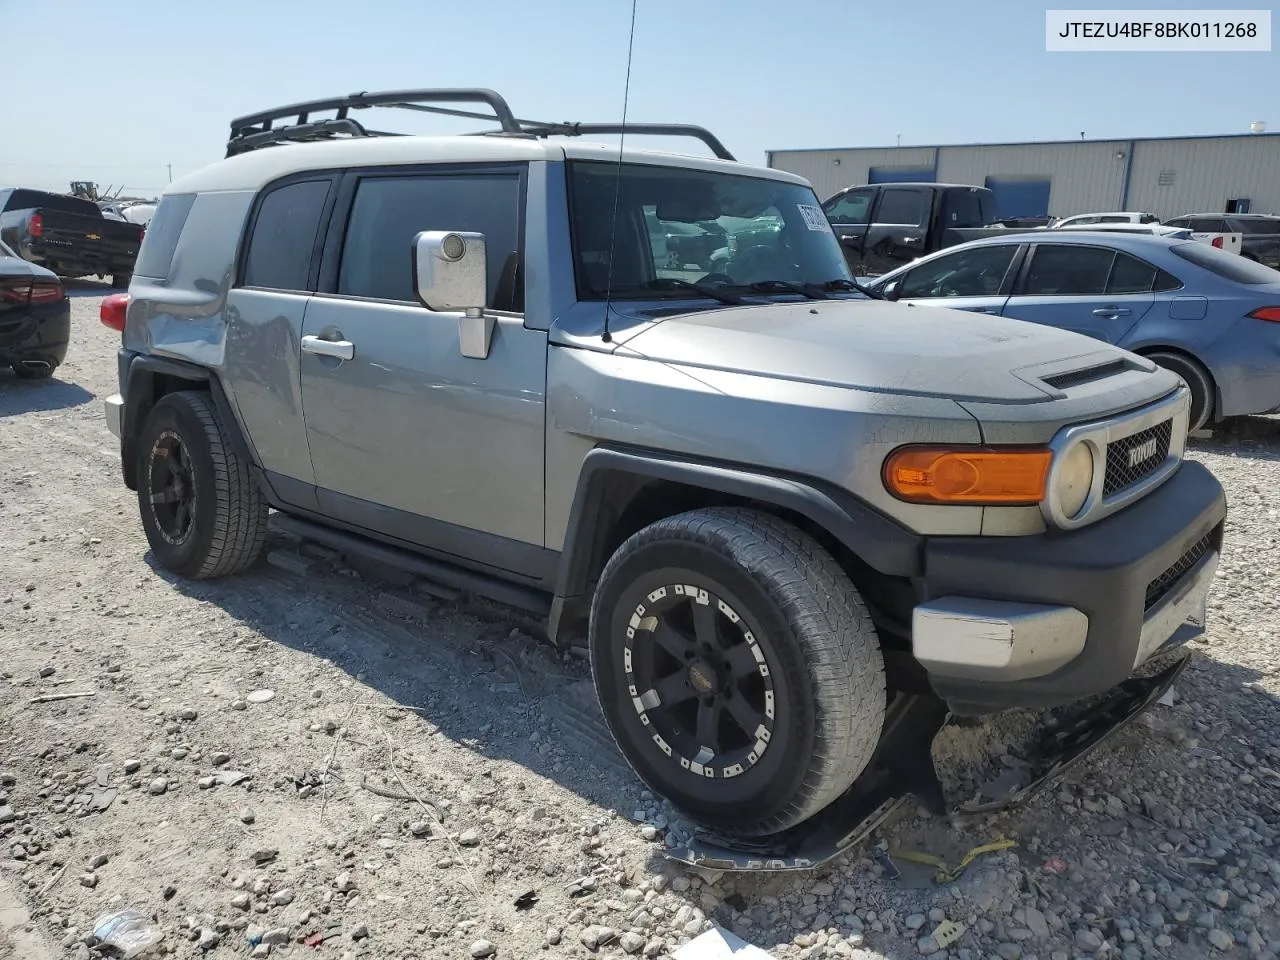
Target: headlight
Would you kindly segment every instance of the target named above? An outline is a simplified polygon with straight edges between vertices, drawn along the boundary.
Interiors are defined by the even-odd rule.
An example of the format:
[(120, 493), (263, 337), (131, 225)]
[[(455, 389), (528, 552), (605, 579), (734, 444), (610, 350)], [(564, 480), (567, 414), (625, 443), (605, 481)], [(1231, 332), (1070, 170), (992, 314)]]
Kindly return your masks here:
[(1094, 455), (1088, 443), (1078, 441), (1063, 456), (1057, 475), (1055, 492), (1062, 515), (1069, 519), (1075, 518), (1086, 504), (1092, 487), (1094, 475)]

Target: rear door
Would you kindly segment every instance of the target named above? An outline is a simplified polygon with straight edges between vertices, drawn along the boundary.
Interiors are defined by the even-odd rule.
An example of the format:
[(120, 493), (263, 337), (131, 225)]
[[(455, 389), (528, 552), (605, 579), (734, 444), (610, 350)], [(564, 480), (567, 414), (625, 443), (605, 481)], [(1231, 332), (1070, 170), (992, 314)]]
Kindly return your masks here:
[(935, 192), (931, 189), (902, 185), (883, 186), (876, 201), (863, 246), (863, 264), (866, 273), (872, 275), (886, 272), (928, 253), (926, 245)]
[(933, 257), (921, 264), (906, 271), (896, 282), (894, 297), (901, 302), (944, 307), (984, 314), (1000, 315), (1007, 299), (1008, 288), (1016, 269), (1016, 262), (1022, 244), (1010, 242), (962, 248)]
[(1152, 307), (1155, 299), (1153, 291), (1159, 272), (1157, 268), (1127, 253), (1099, 245), (1035, 242), (1029, 251), (1012, 295), (1004, 306), (1004, 315), (1080, 333), (1111, 343), (1118, 343)]

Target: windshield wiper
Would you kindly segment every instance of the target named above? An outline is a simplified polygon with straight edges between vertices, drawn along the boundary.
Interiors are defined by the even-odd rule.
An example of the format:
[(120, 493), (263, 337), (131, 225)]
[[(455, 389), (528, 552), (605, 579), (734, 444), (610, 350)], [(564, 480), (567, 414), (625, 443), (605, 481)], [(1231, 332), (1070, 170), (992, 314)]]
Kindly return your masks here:
[(747, 287), (753, 291), (761, 292), (776, 290), (791, 292), (810, 299), (828, 299), (825, 293), (817, 292), (807, 289), (803, 286), (786, 281), (774, 279), (769, 279), (750, 283)]
[(848, 290), (857, 292), (871, 299), (883, 300), (888, 299), (882, 294), (854, 281), (841, 278), (837, 278), (815, 286), (827, 291), (842, 290)]
[(692, 290), (704, 296), (729, 305), (743, 305), (745, 301), (734, 295), (720, 290), (712, 286), (693, 282), (677, 278), (657, 278), (640, 286), (644, 289), (661, 290), (665, 289)]

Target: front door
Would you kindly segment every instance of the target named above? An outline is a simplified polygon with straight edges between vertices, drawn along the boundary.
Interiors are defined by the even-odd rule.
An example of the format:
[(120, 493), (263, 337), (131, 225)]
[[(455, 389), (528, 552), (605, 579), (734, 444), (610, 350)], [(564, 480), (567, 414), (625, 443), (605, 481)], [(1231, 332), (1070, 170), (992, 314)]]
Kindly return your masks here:
[(857, 276), (864, 276), (866, 272), (863, 267), (863, 250), (870, 219), (871, 210), (876, 191), (872, 186), (847, 190), (829, 199), (822, 207), (843, 250), (851, 271)]
[(1114, 344), (1118, 343), (1154, 305), (1154, 290), (1159, 272), (1157, 268), (1128, 254), (1105, 247), (1080, 244), (1037, 243), (1032, 247), (1021, 281), (1004, 307), (1004, 315), (1019, 319), (1073, 331)]
[[(303, 326), (300, 384), (320, 509), (333, 518), (451, 554), (473, 558), (483, 540), (487, 556), (502, 557), (491, 548), (500, 538), (514, 547), (543, 544), (544, 423), (547, 338), (545, 332), (524, 328), (520, 265), (523, 170), (505, 167), (381, 172), (348, 176), (339, 198), (335, 226), (341, 239), (327, 244), (321, 290), (307, 306)], [(498, 316), (490, 356), (473, 360), (460, 354), (458, 314), (434, 313), (415, 301), (412, 270), (412, 238), (422, 230), (478, 231), (486, 235), (489, 309)]]

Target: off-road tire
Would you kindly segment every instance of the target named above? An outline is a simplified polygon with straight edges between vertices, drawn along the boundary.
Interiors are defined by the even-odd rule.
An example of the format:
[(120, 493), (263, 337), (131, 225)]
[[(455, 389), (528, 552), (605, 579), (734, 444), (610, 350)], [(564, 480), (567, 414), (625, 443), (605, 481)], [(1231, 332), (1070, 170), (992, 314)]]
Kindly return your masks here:
[[(592, 600), (589, 631), (592, 671), (600, 704), (616, 743), (640, 778), (692, 820), (711, 829), (746, 837), (773, 835), (813, 817), (848, 789), (870, 760), (882, 731), (886, 700), (883, 658), (875, 630), (858, 592), (828, 552), (795, 526), (757, 510), (708, 507), (659, 520), (627, 539), (607, 562)], [(677, 707), (644, 706), (646, 691), (636, 688), (641, 658), (655, 656), (657, 632), (646, 635), (636, 623), (660, 622), (656, 613), (667, 600), (653, 600), (662, 588), (688, 598), (684, 583), (705, 590), (735, 611), (742, 624), (719, 611), (716, 636), (737, 628), (750, 629), (767, 664), (767, 681), (748, 674), (744, 683), (771, 683), (775, 710), (767, 746), (740, 774), (715, 765), (711, 777), (685, 766), (678, 751), (666, 752), (655, 738)], [(697, 679), (691, 669), (684, 682), (691, 691)], [(646, 602), (649, 620), (637, 618)]]
[[(247, 464), (238, 454), (211, 397), (203, 391), (179, 391), (162, 396), (148, 415), (137, 445), (137, 494), (143, 526), (155, 558), (163, 568), (189, 579), (207, 579), (240, 573), (256, 563), (262, 552), (267, 529), (268, 506)], [(152, 500), (153, 470), (164, 469), (165, 457), (158, 454), (160, 447), (180, 444), (190, 468), (190, 489), (194, 491), (187, 534), (175, 538), (166, 534)]]
[(1181, 354), (1161, 351), (1154, 351), (1143, 355), (1149, 359), (1179, 376), (1187, 385), (1191, 393), (1191, 404), (1188, 429), (1193, 432), (1211, 423), (1214, 417), (1216, 391), (1212, 377), (1204, 367), (1194, 360)]

